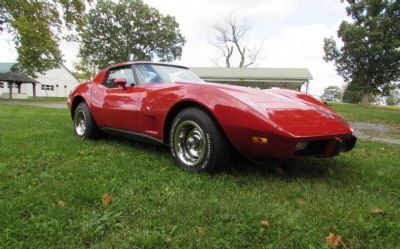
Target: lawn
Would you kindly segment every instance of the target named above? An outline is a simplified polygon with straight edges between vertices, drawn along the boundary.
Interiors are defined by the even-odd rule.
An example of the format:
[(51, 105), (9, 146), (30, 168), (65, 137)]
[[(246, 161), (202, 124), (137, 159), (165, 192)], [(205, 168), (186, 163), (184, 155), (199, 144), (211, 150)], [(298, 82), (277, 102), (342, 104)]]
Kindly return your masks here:
[[(12, 101), (23, 102), (66, 102), (67, 100), (67, 98), (65, 97), (37, 97), (33, 99), (34, 98), (30, 97), (27, 99), (12, 99)], [(0, 99), (0, 101), (3, 100), (9, 101), (9, 99)]]
[(382, 123), (396, 124), (400, 124), (400, 106), (376, 106), (372, 105), (368, 107), (364, 107), (360, 105), (344, 103), (330, 102), (331, 107), (340, 113), (346, 118), (352, 121), (362, 121)]
[[(109, 137), (105, 137), (95, 141), (80, 141), (73, 136), (71, 119), (66, 109), (53, 109), (4, 105), (0, 105), (0, 248), (239, 248), (328, 248), (324, 239), (330, 232), (343, 236), (342, 248), (400, 248), (400, 146), (361, 141), (352, 152), (330, 159), (318, 159), (284, 162), (273, 162), (260, 166), (252, 165), (244, 161), (235, 162), (224, 170), (213, 175), (188, 173), (180, 170), (173, 165), (166, 148), (150, 146)], [(101, 203), (103, 194), (112, 195), (112, 200), (106, 206)], [(384, 213), (371, 213), (371, 208), (380, 208)]]

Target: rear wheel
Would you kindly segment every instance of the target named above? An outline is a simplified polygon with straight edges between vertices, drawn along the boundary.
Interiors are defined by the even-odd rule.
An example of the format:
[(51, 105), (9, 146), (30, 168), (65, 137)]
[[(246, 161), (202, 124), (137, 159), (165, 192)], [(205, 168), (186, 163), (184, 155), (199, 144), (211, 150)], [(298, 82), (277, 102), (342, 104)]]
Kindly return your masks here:
[(171, 153), (177, 165), (182, 168), (189, 171), (198, 172), (204, 171), (207, 172), (214, 170), (219, 167), (226, 165), (229, 161), (231, 153), (230, 145), (219, 127), (209, 115), (203, 111), (197, 108), (188, 108), (181, 111), (175, 118), (170, 133), (170, 138), (169, 140)]
[(81, 139), (92, 139), (98, 136), (98, 128), (95, 122), (94, 121), (89, 109), (86, 103), (83, 102), (79, 104), (75, 110), (74, 115), (74, 132), (77, 137)]

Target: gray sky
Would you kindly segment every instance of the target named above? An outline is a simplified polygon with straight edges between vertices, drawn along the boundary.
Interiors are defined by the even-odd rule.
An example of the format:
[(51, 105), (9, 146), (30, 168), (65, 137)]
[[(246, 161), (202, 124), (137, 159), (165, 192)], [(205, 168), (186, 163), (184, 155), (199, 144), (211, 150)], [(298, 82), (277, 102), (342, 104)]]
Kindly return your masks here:
[[(218, 61), (216, 48), (211, 43), (215, 33), (212, 27), (217, 23), (223, 21), (224, 17), (232, 13), (239, 19), (245, 20), (251, 28), (247, 43), (251, 46), (264, 41), (264, 45), (255, 67), (305, 67), (310, 70), (314, 78), (310, 84), (310, 94), (321, 95), (324, 88), (330, 85), (344, 85), (341, 77), (337, 76), (333, 64), (323, 61), (323, 41), (324, 37), (336, 36), (336, 32), (341, 21), (346, 18), (345, 5), (338, 0), (206, 0), (144, 0), (147, 4), (158, 9), (161, 13), (175, 16), (181, 30), (187, 41), (184, 47), (181, 60), (174, 62), (187, 66), (216, 66)], [(17, 56), (11, 37), (3, 31), (0, 35), (0, 62), (15, 61)], [(73, 70), (73, 65), (77, 60), (78, 44), (74, 43), (62, 42), (61, 46), (66, 66)]]

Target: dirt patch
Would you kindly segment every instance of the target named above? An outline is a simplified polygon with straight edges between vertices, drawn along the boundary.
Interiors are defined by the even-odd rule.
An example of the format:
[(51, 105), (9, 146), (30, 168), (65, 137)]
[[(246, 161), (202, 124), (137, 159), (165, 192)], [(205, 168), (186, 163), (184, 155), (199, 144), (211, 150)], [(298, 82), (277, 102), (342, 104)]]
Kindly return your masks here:
[(354, 133), (357, 137), (361, 139), (365, 139), (374, 141), (378, 141), (387, 143), (400, 144), (400, 127), (392, 125), (379, 123), (359, 122), (350, 122), (351, 127), (354, 129)]

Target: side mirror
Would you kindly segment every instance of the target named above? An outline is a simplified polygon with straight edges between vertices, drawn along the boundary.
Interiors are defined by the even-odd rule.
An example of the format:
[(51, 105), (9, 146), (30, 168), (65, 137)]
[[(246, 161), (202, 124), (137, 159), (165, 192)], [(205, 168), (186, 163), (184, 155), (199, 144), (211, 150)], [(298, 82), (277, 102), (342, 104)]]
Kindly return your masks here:
[(113, 83), (117, 85), (123, 87), (121, 88), (126, 89), (126, 85), (127, 83), (126, 79), (122, 78), (115, 78), (117, 79), (113, 79)]

